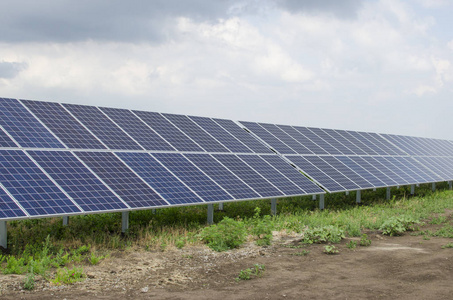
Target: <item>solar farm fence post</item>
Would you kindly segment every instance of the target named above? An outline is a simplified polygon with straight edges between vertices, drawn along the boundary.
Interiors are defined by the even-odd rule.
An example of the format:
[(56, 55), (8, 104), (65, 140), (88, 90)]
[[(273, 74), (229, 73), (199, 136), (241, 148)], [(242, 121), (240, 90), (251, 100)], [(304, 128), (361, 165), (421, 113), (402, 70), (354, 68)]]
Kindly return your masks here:
[(448, 182), (449, 186), (449, 189), (452, 190), (452, 181), (450, 181)]
[(432, 191), (435, 192), (436, 188), (436, 184), (434, 181), (432, 184)]
[(349, 195), (349, 191), (347, 191), (346, 190), (345, 195)]
[(225, 210), (224, 209), (224, 207), (223, 203), (219, 203), (218, 205), (218, 209), (221, 211)]
[(63, 226), (67, 226), (69, 222), (69, 216), (63, 216)]
[(317, 199), (317, 195), (313, 195), (312, 198), (313, 202), (314, 201)]
[(1, 220), (0, 223), (0, 246), (2, 246), (5, 250), (7, 247), (7, 222), (3, 220)]
[(319, 197), (320, 195), (319, 204), (319, 209), (323, 210), (324, 208), (324, 194), (320, 194)]
[(411, 189), (410, 194), (413, 195), (415, 194), (415, 185), (411, 185)]
[(213, 204), (208, 204), (207, 218), (207, 222), (210, 226), (211, 225), (215, 222), (213, 222), (214, 213), (214, 209)]
[(356, 195), (356, 203), (361, 203), (361, 190), (357, 190)]
[(123, 212), (122, 213), (122, 232), (124, 233), (128, 230), (129, 226), (129, 212), (127, 211)]
[(386, 200), (390, 200), (390, 193), (391, 189), (392, 188), (388, 187), (386, 189)]
[(277, 199), (273, 198), (275, 199), (271, 199), (271, 213), (272, 215), (276, 215), (277, 213)]

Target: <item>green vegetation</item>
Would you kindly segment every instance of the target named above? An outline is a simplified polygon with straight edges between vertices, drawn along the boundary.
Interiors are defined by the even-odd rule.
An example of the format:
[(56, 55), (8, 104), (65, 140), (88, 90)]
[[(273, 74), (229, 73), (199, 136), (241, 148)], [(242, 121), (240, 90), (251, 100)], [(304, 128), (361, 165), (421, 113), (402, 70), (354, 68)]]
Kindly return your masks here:
[(325, 246), (324, 247), (324, 253), (328, 254), (330, 255), (339, 253), (339, 252), (338, 248), (333, 245), (327, 245)]
[(348, 249), (355, 249), (357, 246), (357, 241), (351, 241), (353, 240), (349, 241), (346, 245)]
[(323, 243), (325, 242), (338, 243), (345, 237), (344, 230), (335, 226), (331, 225), (323, 226), (312, 228), (306, 227), (302, 230), (303, 236), (303, 243), (311, 244), (314, 243)]
[(393, 216), (389, 218), (383, 223), (379, 229), (383, 231), (383, 234), (392, 236), (396, 235), (400, 235), (404, 233), (405, 231), (410, 230), (414, 230), (414, 225), (419, 224), (420, 224), (420, 221), (415, 219), (413, 216), (406, 215), (402, 215), (400, 216)]
[(263, 273), (265, 270), (265, 266), (260, 264), (255, 264), (252, 268), (248, 268), (240, 271), (238, 276), (236, 279), (236, 281), (245, 280), (249, 280), (253, 278), (260, 277), (261, 277)]
[(453, 244), (451, 241), (450, 243), (446, 243), (448, 244), (442, 246), (442, 249), (451, 248), (453, 248)]
[(203, 229), (200, 235), (201, 240), (207, 244), (210, 248), (216, 251), (225, 251), (230, 249), (237, 248), (245, 242), (247, 238), (247, 232), (246, 227), (243, 221), (239, 220), (234, 220), (226, 217), (217, 224), (207, 227)]
[(65, 268), (61, 268), (57, 269), (56, 275), (54, 280), (52, 280), (53, 283), (57, 285), (66, 284), (72, 284), (76, 282), (84, 280), (85, 276), (85, 275), (82, 268), (76, 268), (76, 267), (72, 269)]
[(365, 247), (370, 246), (372, 242), (369, 238), (367, 234), (362, 234), (360, 241), (360, 246), (364, 246)]
[(306, 256), (311, 252), (307, 250), (301, 250), (303, 251), (293, 253), (290, 255), (299, 256)]

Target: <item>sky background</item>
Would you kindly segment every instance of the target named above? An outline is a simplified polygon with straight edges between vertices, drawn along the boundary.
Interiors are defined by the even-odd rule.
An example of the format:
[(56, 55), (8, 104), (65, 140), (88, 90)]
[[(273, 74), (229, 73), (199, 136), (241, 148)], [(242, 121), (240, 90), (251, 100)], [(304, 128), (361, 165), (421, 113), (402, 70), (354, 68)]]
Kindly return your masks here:
[(241, 1), (179, 0), (130, 1), (110, 0), (28, 0), (3, 0), (0, 15), (0, 97), (63, 102), (272, 123), (433, 137), (453, 140), (453, 1), (445, 0), (342, 0), (245, 0)]

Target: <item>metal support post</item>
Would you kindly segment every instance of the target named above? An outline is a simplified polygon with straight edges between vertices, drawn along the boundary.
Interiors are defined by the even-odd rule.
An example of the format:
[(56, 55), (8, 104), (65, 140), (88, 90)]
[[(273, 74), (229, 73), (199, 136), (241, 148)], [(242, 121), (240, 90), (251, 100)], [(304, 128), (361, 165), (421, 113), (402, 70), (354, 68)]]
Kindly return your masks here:
[(448, 182), (449, 186), (449, 189), (452, 190), (452, 181), (450, 181)]
[(272, 215), (276, 215), (277, 213), (277, 199), (273, 198), (275, 199), (271, 199), (271, 213)]
[(411, 189), (410, 194), (413, 195), (415, 194), (415, 185), (411, 185)]
[(386, 200), (390, 200), (391, 193), (389, 192), (391, 192), (391, 188), (389, 187), (387, 187), (386, 190)]
[(324, 194), (320, 194), (319, 197), (320, 195), (319, 204), (319, 209), (323, 210), (324, 208)]
[(361, 203), (361, 190), (357, 190), (356, 195), (356, 203)]
[(347, 191), (346, 190), (345, 195), (349, 195), (349, 191)]
[(373, 191), (376, 191), (376, 188), (373, 188)]
[(211, 225), (215, 222), (213, 222), (214, 213), (214, 209), (213, 204), (208, 204), (207, 218), (207, 222), (210, 226)]
[(224, 207), (223, 203), (219, 203), (218, 205), (218, 209), (221, 211), (225, 210), (224, 209)]
[(129, 226), (129, 212), (127, 211), (123, 212), (122, 213), (122, 233), (124, 233), (128, 230)]
[(4, 248), (5, 250), (7, 247), (7, 222), (3, 220), (1, 220), (0, 223), (0, 246)]
[(152, 209), (152, 214), (156, 214), (156, 209)]
[(434, 181), (432, 184), (432, 191), (435, 192), (436, 190), (436, 184)]
[(63, 226), (67, 226), (69, 222), (69, 216), (63, 216)]
[(317, 199), (317, 195), (313, 195), (312, 198), (313, 202), (314, 201)]

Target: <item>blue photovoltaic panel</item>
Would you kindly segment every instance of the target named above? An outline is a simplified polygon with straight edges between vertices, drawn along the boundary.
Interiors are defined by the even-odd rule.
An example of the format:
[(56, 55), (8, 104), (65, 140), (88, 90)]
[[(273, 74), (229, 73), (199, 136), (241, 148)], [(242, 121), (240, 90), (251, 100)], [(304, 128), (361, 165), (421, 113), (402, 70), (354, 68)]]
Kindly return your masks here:
[(304, 173), (317, 182), (323, 187), (327, 189), (330, 192), (345, 191), (346, 189), (340, 185), (334, 180), (303, 157), (301, 156), (286, 156), (292, 163), (301, 169)]
[(315, 165), (320, 169), (326, 174), (337, 182), (347, 190), (353, 190), (358, 189), (361, 187), (355, 183), (340, 172), (328, 163), (324, 161), (321, 157), (315, 156), (306, 156), (304, 158), (314, 165)]
[(348, 134), (352, 136), (356, 139), (358, 140), (368, 148), (374, 152), (375, 153), (368, 153), (371, 155), (388, 155), (387, 152), (386, 152), (380, 148), (363, 135), (361, 133), (353, 131), (347, 131), (347, 135)]
[(294, 128), (294, 127), (286, 125), (277, 125), (278, 127), (297, 141), (304, 146), (309, 149), (310, 153), (305, 153), (308, 154), (329, 154), (324, 150), (308, 138)]
[(111, 149), (130, 150), (142, 150), (142, 148), (125, 133), (117, 126), (96, 107), (70, 104), (63, 104), (71, 113), (105, 144)]
[(361, 176), (369, 182), (375, 187), (383, 187), (388, 186), (378, 178), (368, 171), (367, 169), (353, 161), (350, 157), (344, 156), (337, 156), (335, 157), (348, 167)]
[(432, 180), (425, 175), (422, 171), (418, 170), (413, 166), (410, 166), (405, 162), (401, 160), (401, 157), (383, 157), (384, 159), (388, 161), (399, 169), (406, 174), (415, 180), (416, 181), (411, 183), (419, 183), (428, 182)]
[[(332, 156), (323, 156), (322, 159), (327, 162), (327, 163), (349, 179), (361, 188), (364, 189), (368, 188), (372, 188), (375, 186), (369, 182), (365, 179), (356, 173), (340, 161), (334, 157)], [(339, 182), (338, 179), (337, 182)]]
[(336, 154), (339, 152), (346, 155), (351, 155), (355, 154), (355, 153), (346, 147), (331, 136), (324, 130), (320, 128), (307, 128), (314, 133), (329, 145), (333, 148), (328, 148), (330, 149), (334, 149), (333, 151), (329, 150), (331, 154)]
[(200, 169), (219, 185), (223, 188), (229, 193), (237, 200), (244, 199), (256, 199), (261, 197), (242, 181), (216, 160), (212, 156), (208, 154), (184, 154), (184, 156)]
[(0, 128), (0, 147), (17, 147), (17, 146), (5, 132)]
[(200, 198), (187, 187), (177, 178), (150, 155), (147, 153), (136, 153), (128, 152), (126, 153), (116, 153), (119, 157), (168, 202), (173, 205), (182, 204), (199, 203), (204, 201)]
[(20, 101), (29, 108), (53, 133), (64, 143), (71, 149), (106, 149), (106, 147), (100, 142), (87, 130), (69, 113), (58, 103), (24, 100)]
[(438, 175), (434, 172), (430, 170), (420, 163), (413, 158), (411, 157), (397, 157), (397, 159), (401, 161), (410, 168), (410, 169), (419, 174), (423, 177), (425, 182), (433, 182), (438, 181), (443, 179), (442, 177)]
[(251, 153), (252, 151), (246, 146), (211, 119), (210, 118), (189, 116), (190, 119), (196, 123), (206, 131), (220, 142), (231, 151), (237, 153)]
[(392, 143), (406, 152), (410, 155), (417, 155), (416, 150), (417, 152), (417, 149), (413, 149), (413, 147), (407, 143), (408, 142), (404, 140), (400, 137), (402, 136), (394, 135), (382, 134), (383, 138), (384, 137)]
[(65, 148), (52, 134), (52, 133), (41, 124), (18, 100), (5, 98), (0, 98), (0, 124), (6, 132), (8, 132), (22, 147), (45, 148)]
[(303, 190), (279, 172), (271, 165), (257, 155), (239, 155), (239, 158), (246, 162), (250, 166), (262, 176), (265, 178), (275, 186), (286, 195), (304, 195), (305, 193)]
[(168, 204), (140, 178), (134, 173), (121, 161), (113, 154), (108, 152), (75, 152), (76, 155), (92, 170), (117, 194), (132, 208), (142, 208), (164, 206)]
[(350, 156), (349, 158), (376, 177), (380, 180), (386, 185), (384, 186), (394, 186), (398, 183), (384, 173), (384, 171), (379, 169), (364, 159), (365, 157), (354, 156)]
[(226, 192), (212, 180), (208, 177), (186, 158), (182, 154), (176, 153), (154, 153), (153, 156), (158, 160), (182, 181), (206, 201), (224, 201), (233, 200), (233, 197)]
[(19, 150), (0, 150), (0, 181), (8, 192), (16, 199), (29, 215), (34, 216), (57, 215), (81, 212), (74, 204), (36, 165), (25, 153)]
[(377, 155), (379, 154), (367, 145), (364, 138), (358, 135), (354, 135), (352, 131), (338, 130), (336, 130), (336, 132), (347, 140), (352, 144), (356, 146), (367, 155)]
[(202, 148), (201, 148), (183, 133), (171, 123), (161, 115), (159, 113), (139, 111), (132, 111), (141, 119), (174, 147), (180, 151), (187, 151), (204, 152)]
[(319, 136), (309, 128), (305, 127), (294, 126), (293, 128), (294, 128), (318, 146), (324, 150), (329, 154), (333, 154), (335, 155), (342, 154), (341, 152), (336, 149), (331, 145)]
[(417, 183), (417, 180), (399, 168), (389, 161), (384, 157), (373, 157), (373, 159), (374, 159), (390, 170), (404, 180), (406, 184), (409, 183)]
[(27, 217), (26, 215), (20, 208), (13, 200), (4, 190), (0, 188), (0, 219), (7, 219), (16, 218)]
[(287, 145), (270, 133), (259, 124), (254, 122), (247, 122), (241, 121), (240, 123), (245, 126), (245, 127), (256, 135), (269, 145), (271, 147), (277, 151), (283, 154), (296, 154), (296, 152)]
[(274, 153), (253, 136), (247, 132), (231, 120), (221, 119), (212, 119), (223, 128), (253, 151), (253, 152), (258, 153)]
[(148, 126), (130, 111), (123, 109), (107, 108), (101, 107), (100, 109), (106, 114), (120, 127), (125, 131), (143, 147), (147, 150), (151, 150), (174, 151), (175, 149), (168, 143), (157, 134)]
[(352, 154), (361, 155), (366, 155), (367, 153), (360, 148), (342, 135), (341, 135), (339, 130), (325, 129), (323, 129), (323, 131), (336, 140), (339, 144), (343, 145), (352, 151)]
[(126, 209), (129, 208), (116, 196), (95, 176), (69, 151), (27, 151), (33, 158), (70, 196), (84, 211), (102, 211)]
[(190, 119), (186, 116), (182, 115), (168, 114), (161, 114), (166, 118), (182, 131), (199, 145), (203, 148), (208, 152), (231, 152), (222, 145), (195, 123)]
[(289, 163), (278, 156), (274, 155), (261, 155), (261, 158), (265, 160), (299, 187), (307, 194), (311, 194), (324, 193), (324, 191), (295, 168), (289, 164)]
[(274, 197), (283, 196), (283, 194), (279, 191), (271, 184), (264, 178), (247, 165), (235, 155), (225, 154), (214, 154), (213, 156), (232, 172), (247, 184), (251, 187), (263, 197)]
[(369, 163), (382, 172), (389, 177), (395, 182), (399, 185), (405, 185), (409, 183), (408, 181), (404, 179), (396, 173), (394, 172), (388, 167), (384, 164), (378, 161), (372, 157), (363, 156), (362, 158)]
[(408, 154), (399, 149), (386, 140), (376, 133), (364, 132), (365, 133), (361, 133), (366, 136), (370, 140), (380, 147), (380, 148), (384, 150), (390, 155), (398, 155), (403, 156)]
[(449, 168), (445, 163), (442, 158), (436, 157), (416, 157), (415, 159), (422, 165), (426, 168), (427, 168), (433, 172), (438, 176), (440, 176), (445, 180), (451, 180), (453, 177), (453, 168)]
[(313, 152), (293, 138), (288, 134), (281, 129), (276, 125), (272, 124), (268, 124), (260, 123), (261, 126), (293, 150), (299, 154), (312, 154)]

